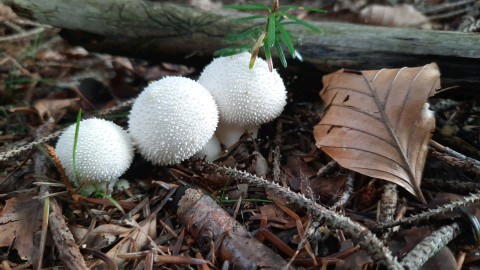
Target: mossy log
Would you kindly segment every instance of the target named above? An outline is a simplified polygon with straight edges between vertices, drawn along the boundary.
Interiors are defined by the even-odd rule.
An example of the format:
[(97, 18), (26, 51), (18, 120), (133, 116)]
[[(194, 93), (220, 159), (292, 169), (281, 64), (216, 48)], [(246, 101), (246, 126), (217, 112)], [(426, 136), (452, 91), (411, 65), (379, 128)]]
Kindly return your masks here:
[[(202, 57), (210, 58), (214, 51), (233, 45), (224, 39), (226, 33), (236, 33), (246, 29), (251, 25), (232, 21), (246, 14), (222, 9), (206, 10), (170, 1), (120, 0), (0, 0), (14, 9), (19, 15), (63, 29), (63, 36), (72, 43), (81, 45), (91, 50), (103, 51), (118, 54), (143, 57), (149, 59), (164, 59), (164, 57), (191, 57), (195, 59)], [(342, 68), (357, 69), (372, 69), (422, 65), (432, 62), (437, 62), (441, 70), (443, 79), (448, 85), (462, 83), (480, 83), (480, 35), (456, 32), (377, 27), (343, 23), (318, 21), (311, 23), (323, 30), (320, 34), (298, 26), (292, 26), (288, 29), (303, 41), (298, 50), (303, 55), (305, 64), (310, 64), (322, 71), (329, 72)]]

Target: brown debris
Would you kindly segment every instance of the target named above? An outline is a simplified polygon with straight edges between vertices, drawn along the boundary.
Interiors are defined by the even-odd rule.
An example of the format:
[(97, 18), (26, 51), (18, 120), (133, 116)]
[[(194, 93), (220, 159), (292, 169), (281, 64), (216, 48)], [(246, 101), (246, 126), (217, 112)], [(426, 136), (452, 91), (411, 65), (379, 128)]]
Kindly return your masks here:
[(417, 10), (416, 10), (414, 6), (406, 4), (394, 6), (394, 7), (375, 4), (366, 7), (361, 10), (359, 15), (362, 20), (366, 23), (393, 27), (417, 27), (422, 26), (427, 29), (432, 27), (428, 25), (429, 19)]
[(29, 261), (32, 259), (34, 251), (36, 253), (36, 247), (32, 245), (33, 241), (34, 233), (38, 231), (41, 227), (41, 222), (39, 223), (35, 222), (37, 215), (41, 215), (41, 205), (38, 199), (34, 198), (34, 194), (30, 193), (24, 193), (7, 200), (5, 206), (0, 213), (0, 240), (0, 247), (10, 247), (16, 249), (21, 259)]
[(179, 220), (196, 240), (200, 248), (204, 251), (210, 250), (214, 252), (216, 257), (223, 261), (228, 261), (240, 269), (250, 269), (254, 267), (258, 267), (264, 269), (274, 269), (287, 264), (285, 260), (252, 237), (248, 231), (243, 226), (233, 219), (222, 209), (217, 204), (212, 198), (195, 189), (187, 189), (184, 196), (180, 200), (177, 212)]

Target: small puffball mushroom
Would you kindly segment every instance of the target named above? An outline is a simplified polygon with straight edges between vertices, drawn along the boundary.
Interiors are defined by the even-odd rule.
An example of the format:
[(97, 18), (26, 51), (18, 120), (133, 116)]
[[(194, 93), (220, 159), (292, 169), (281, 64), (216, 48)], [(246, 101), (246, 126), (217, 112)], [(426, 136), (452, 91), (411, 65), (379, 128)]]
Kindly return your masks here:
[(251, 53), (245, 52), (236, 55), (217, 58), (205, 67), (198, 81), (201, 84), (212, 94), (217, 104), (220, 116), (220, 123), (216, 133), (219, 139), (225, 146), (229, 147), (238, 140), (245, 130), (252, 132), (255, 137), (260, 125), (268, 122), (279, 116), (286, 104), (286, 90), (282, 79), (276, 71), (270, 72), (267, 64), (263, 59), (257, 58), (254, 68), (248, 69)]
[(130, 166), (133, 160), (134, 152), (132, 141), (128, 133), (120, 127), (112, 122), (101, 119), (92, 118), (80, 121), (76, 151), (75, 160), (79, 183), (77, 183), (73, 164), (73, 153), (76, 125), (74, 124), (68, 127), (59, 138), (55, 149), (57, 155), (69, 178), (75, 185), (96, 184), (100, 187), (107, 186), (110, 192), (118, 179)]
[(196, 152), (195, 157), (197, 157), (201, 159), (205, 158), (205, 161), (210, 162), (211, 162), (219, 158), (222, 150), (219, 140), (218, 140), (217, 136), (213, 135), (203, 148), (197, 153)]
[(116, 190), (123, 191), (128, 190), (130, 188), (130, 184), (128, 180), (124, 179), (119, 179), (115, 185)]
[(182, 77), (167, 77), (149, 84), (136, 100), (132, 107), (129, 118), (129, 130), (135, 144), (142, 155), (148, 160), (155, 164), (162, 165), (169, 165), (178, 163), (193, 156), (206, 144), (213, 135), (218, 122), (218, 114), (217, 107), (210, 93), (200, 84), (190, 79)]

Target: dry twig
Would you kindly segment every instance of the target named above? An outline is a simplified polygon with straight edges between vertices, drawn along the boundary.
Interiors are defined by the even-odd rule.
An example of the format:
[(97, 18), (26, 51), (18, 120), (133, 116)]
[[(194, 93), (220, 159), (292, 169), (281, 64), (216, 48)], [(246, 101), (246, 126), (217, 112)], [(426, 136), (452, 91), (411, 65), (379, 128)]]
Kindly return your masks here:
[(218, 167), (217, 170), (222, 173), (230, 175), (235, 179), (241, 182), (244, 182), (268, 189), (280, 196), (294, 202), (300, 206), (305, 208), (319, 218), (323, 218), (334, 228), (342, 229), (347, 233), (351, 235), (354, 240), (358, 242), (361, 247), (366, 250), (375, 262), (386, 266), (390, 269), (403, 269), (399, 262), (394, 258), (386, 246), (377, 237), (364, 227), (348, 218), (326, 208), (310, 200), (299, 194), (293, 192), (276, 184), (242, 171), (239, 171), (233, 168), (222, 167)]
[(452, 240), (460, 234), (460, 228), (457, 223), (453, 223), (453, 224), (441, 227), (440, 229), (434, 232), (429, 236), (424, 239), (418, 244), (403, 258), (401, 262), (407, 269), (412, 270), (420, 269), (426, 262), (442, 248), (444, 247)]
[(407, 224), (411, 224), (416, 223), (430, 219), (438, 215), (454, 211), (466, 206), (474, 204), (480, 201), (480, 193), (476, 193), (465, 197), (459, 200), (449, 203), (437, 208), (429, 210), (425, 212), (396, 221), (380, 225), (377, 229), (385, 229), (400, 225)]

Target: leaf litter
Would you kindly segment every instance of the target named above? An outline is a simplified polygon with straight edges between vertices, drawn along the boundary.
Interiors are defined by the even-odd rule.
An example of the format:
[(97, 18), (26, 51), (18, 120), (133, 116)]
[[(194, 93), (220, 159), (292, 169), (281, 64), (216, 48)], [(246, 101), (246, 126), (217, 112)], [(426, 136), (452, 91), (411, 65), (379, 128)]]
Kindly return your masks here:
[(5, 205), (0, 214), (0, 236), (0, 247), (10, 246), (16, 250), (20, 259), (28, 261), (32, 259), (37, 249), (33, 244), (34, 240), (34, 235), (41, 229), (41, 219), (36, 215), (41, 215), (41, 212), (39, 211), (42, 207), (40, 203), (36, 198), (32, 198), (32, 194), (24, 193), (7, 200)]
[(427, 152), (427, 146), (434, 128), (435, 121), (432, 111), (428, 110), (427, 98), (433, 95), (435, 90), (440, 88), (439, 72), (436, 64), (430, 64), (423, 67), (353, 72), (346, 70), (342, 70), (324, 77), (324, 87), (320, 94), (326, 105), (325, 113), (319, 124), (315, 127), (314, 134), (317, 146), (333, 158), (342, 166), (369, 176), (391, 181), (401, 186), (424, 201), (420, 188), (422, 174)]
[[(236, 220), (236, 226), (249, 232), (248, 238), (259, 239), (259, 249), (272, 250), (285, 261), (292, 260), (292, 267), (324, 267), (328, 264), (336, 264), (336, 269), (369, 268), (378, 258), (372, 260), (370, 251), (352, 231), (312, 214), (289, 197), (278, 193), (279, 187), (266, 190), (251, 184), (237, 184), (235, 175), (227, 175), (196, 159), (168, 168), (154, 167), (138, 158), (125, 177), (131, 180), (131, 188), (112, 194), (129, 212), (124, 215), (105, 200), (94, 198), (83, 198), (79, 201), (63, 193), (65, 189), (58, 181), (58, 173), (48, 164), (33, 164), (26, 154), (24, 165), (12, 159), (2, 163), (6, 171), (0, 176), (6, 180), (32, 182), (31, 166), (46, 166), (55, 186), (50, 189), (57, 192), (63, 215), (69, 226), (89, 266), (111, 265), (113, 259), (120, 268), (172, 268), (182, 264), (199, 264), (205, 269), (223, 266), (222, 254), (244, 255), (250, 245), (225, 250), (222, 243), (235, 236), (225, 225)], [(343, 214), (337, 215), (368, 229), (385, 238), (381, 241), (389, 244), (391, 251), (380, 251), (400, 258), (442, 224), (459, 219), (459, 214), (446, 215), (442, 205), (459, 199), (453, 196), (439, 204), (420, 204), (400, 188), (395, 190), (398, 200), (385, 202), (395, 210), (393, 220), (398, 221), (436, 208), (440, 214), (410, 222), (396, 228), (397, 232), (386, 232), (380, 229), (375, 216), (384, 212), (376, 209), (388, 185), (377, 175), (369, 175), (334, 161), (317, 147), (312, 132), (315, 125), (329, 117), (334, 130), (356, 119), (337, 114), (330, 116), (331, 108), (322, 106), (318, 98), (319, 73), (310, 74), (292, 66), (283, 73), (290, 86), (289, 105), (279, 120), (282, 124), (280, 130), (276, 122), (264, 126), (260, 132), (261, 140), (253, 142), (244, 137), (239, 144), (228, 150), (215, 164), (262, 174), (269, 180), (277, 168), (279, 183), (308, 198), (311, 206), (330, 207)], [(57, 40), (40, 49), (35, 58), (9, 63), (20, 68), (7, 76), (0, 74), (15, 91), (11, 93), (1, 86), (2, 100), (16, 108), (34, 108), (40, 101), (39, 113), (44, 119), (55, 118), (58, 128), (72, 121), (78, 109), (75, 100), (84, 98), (79, 105), (92, 116), (99, 110), (111, 108), (121, 101), (135, 96), (148, 81), (168, 75), (190, 75), (201, 68), (167, 63), (155, 64), (142, 60), (90, 53), (82, 48), (71, 48)], [(33, 237), (40, 227), (31, 218), (43, 209), (35, 194), (22, 195), (31, 184), (14, 191), (0, 182), (1, 198), (0, 228), (1, 252), (9, 257), (2, 257), (2, 264), (14, 267), (31, 263), (35, 247)], [(429, 99), (438, 121), (436, 127), (454, 126), (440, 142), (455, 147), (468, 156), (477, 157), (478, 139), (475, 135), (477, 104), (469, 100), (450, 101), (436, 97)], [(418, 197), (420, 191), (430, 203), (436, 194), (448, 194), (446, 187), (449, 179), (459, 179), (463, 185), (456, 185), (459, 195), (470, 192), (468, 185), (477, 179), (473, 172), (456, 169), (445, 161), (429, 157), (425, 163), (424, 177), (403, 178), (393, 177), (395, 182)], [(169, 190), (188, 184), (202, 188), (214, 201), (211, 207), (203, 207), (190, 217), (201, 220), (195, 224), (178, 221), (188, 217), (176, 211), (175, 205), (165, 203), (175, 196)], [(41, 118), (25, 110), (11, 113), (1, 123), (2, 134), (16, 135), (5, 139), (5, 143), (22, 138), (27, 140), (43, 122)], [(194, 237), (196, 225), (205, 225), (202, 215), (211, 217), (215, 214), (223, 218), (208, 218), (211, 226), (223, 231), (217, 241), (206, 242)], [(416, 137), (432, 131), (409, 110), (404, 122)], [(354, 102), (357, 96), (351, 94), (347, 99), (339, 92), (331, 99), (378, 114), (379, 110), (369, 107), (373, 102)], [(45, 252), (44, 267), (62, 266), (64, 262), (52, 252)], [(372, 81), (373, 89), (378, 89), (374, 79), (378, 71), (349, 72), (349, 77), (365, 77)], [(423, 88), (423, 97), (415, 102), (417, 116), (421, 115), (429, 92)], [(398, 157), (398, 152), (409, 148), (407, 143), (386, 152), (388, 157)], [(404, 167), (390, 171), (395, 175), (409, 166), (423, 169), (422, 162), (414, 164), (407, 162)], [(118, 115), (110, 116), (125, 127), (126, 112), (121, 110)], [(478, 256), (473, 253), (466, 256), (466, 262), (479, 261)], [(365, 80), (357, 79), (352, 88), (365, 87)], [(358, 121), (373, 134), (370, 121)], [(345, 70), (328, 75), (324, 78), (341, 77)], [(434, 185), (423, 185), (425, 178), (436, 181)], [(420, 76), (419, 67), (406, 70)], [(423, 156), (427, 151), (425, 142), (412, 148), (422, 146)], [(384, 77), (377, 75), (386, 84), (393, 75)], [(449, 248), (457, 255), (461, 254), (455, 245)], [(47, 248), (54, 250), (56, 245), (47, 241)], [(402, 132), (394, 133), (395, 137), (405, 139)], [(470, 204), (458, 202), (454, 209)], [(449, 263), (454, 258), (447, 248)], [(78, 92), (72, 90), (72, 81), (78, 88)], [(353, 145), (357, 140), (351, 139), (346, 142)], [(450, 264), (437, 266), (446, 270)], [(329, 85), (346, 83), (329, 81)], [(28, 105), (22, 101), (30, 95)], [(375, 139), (368, 146), (377, 146)], [(16, 251), (20, 258), (11, 258)], [(225, 212), (213, 214), (212, 209)], [(207, 251), (199, 250), (204, 243)], [(87, 100), (96, 108), (88, 107)], [(389, 74), (397, 71), (383, 70)], [(267, 255), (262, 260), (274, 258)], [(280, 155), (273, 154), (276, 148)]]

